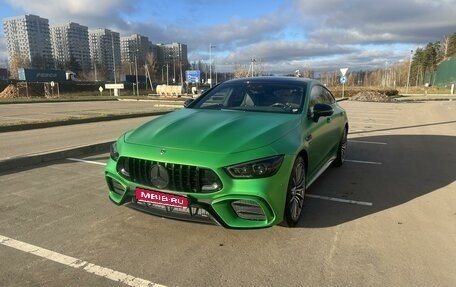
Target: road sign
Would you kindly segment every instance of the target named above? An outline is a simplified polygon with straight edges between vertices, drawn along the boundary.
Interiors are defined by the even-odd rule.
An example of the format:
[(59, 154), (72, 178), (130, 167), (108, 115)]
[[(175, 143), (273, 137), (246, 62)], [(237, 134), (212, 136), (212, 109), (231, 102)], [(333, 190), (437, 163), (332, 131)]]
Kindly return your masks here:
[(343, 75), (340, 79), (340, 83), (343, 84), (347, 83), (346, 82), (346, 77), (344, 76)]
[(124, 85), (123, 83), (121, 84), (105, 84), (105, 89), (124, 89)]
[(348, 68), (341, 68), (340, 71), (343, 78), (345, 76), (347, 71), (348, 71)]
[(186, 72), (186, 76), (187, 82), (192, 83), (199, 83), (200, 81), (200, 70), (187, 70)]

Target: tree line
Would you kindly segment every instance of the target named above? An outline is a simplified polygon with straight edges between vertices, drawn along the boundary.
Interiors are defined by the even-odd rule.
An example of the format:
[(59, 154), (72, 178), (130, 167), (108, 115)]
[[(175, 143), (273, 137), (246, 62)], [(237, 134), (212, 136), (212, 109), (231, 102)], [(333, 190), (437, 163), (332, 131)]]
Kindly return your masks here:
[[(355, 86), (370, 86), (394, 88), (399, 87), (405, 87), (407, 83), (411, 86), (419, 86), (424, 84), (426, 74), (435, 72), (439, 64), (444, 61), (456, 56), (456, 32), (451, 35), (444, 37), (441, 41), (429, 42), (426, 46), (417, 48), (411, 51), (410, 60), (392, 64), (384, 67), (366, 71), (352, 71), (347, 74), (347, 78), (346, 85)], [(340, 76), (339, 72), (322, 72), (320, 75), (320, 80), (331, 86), (339, 85)], [(314, 72), (310, 70), (304, 70), (303, 75), (313, 76)]]

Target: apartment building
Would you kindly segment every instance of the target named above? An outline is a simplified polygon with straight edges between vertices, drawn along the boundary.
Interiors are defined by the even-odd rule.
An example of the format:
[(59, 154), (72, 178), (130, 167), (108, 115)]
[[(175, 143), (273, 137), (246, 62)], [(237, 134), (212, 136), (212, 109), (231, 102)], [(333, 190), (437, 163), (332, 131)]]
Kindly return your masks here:
[(165, 44), (161, 43), (156, 45), (158, 62), (162, 67), (166, 66), (169, 74), (173, 82), (178, 83), (182, 83), (183, 79), (183, 74), (188, 66), (187, 49), (187, 45), (178, 43)]
[[(71, 68), (69, 65), (76, 63), (83, 72), (91, 69), (91, 64), (89, 40), (88, 27), (71, 22), (70, 23), (58, 26), (51, 27), (51, 40), (53, 52), (53, 57), (57, 67), (60, 68)], [(77, 67), (73, 67), (74, 70)]]
[(11, 17), (3, 19), (4, 30), (8, 55), (9, 66), (11, 67), (13, 61), (16, 61), (15, 65), (28, 66), (36, 68), (54, 68), (54, 63), (52, 53), (49, 24), (49, 20), (35, 15), (30, 14), (16, 17)]
[[(98, 69), (98, 73), (105, 72), (108, 79), (119, 79), (119, 75), (121, 60), (120, 37), (119, 32), (114, 32), (108, 29), (99, 28), (101, 29), (89, 30), (89, 42), (91, 59), (95, 69)], [(116, 75), (114, 78), (114, 74)]]
[(124, 36), (120, 38), (121, 46), (121, 57), (122, 63), (135, 63), (135, 55), (138, 64), (145, 64), (147, 55), (151, 52), (150, 45), (151, 44), (148, 37), (137, 34), (134, 34), (130, 36)]

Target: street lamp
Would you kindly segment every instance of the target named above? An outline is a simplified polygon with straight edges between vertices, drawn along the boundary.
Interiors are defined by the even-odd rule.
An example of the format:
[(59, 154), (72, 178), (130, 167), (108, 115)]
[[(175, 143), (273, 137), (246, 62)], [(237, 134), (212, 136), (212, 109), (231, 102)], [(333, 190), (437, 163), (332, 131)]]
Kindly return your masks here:
[(114, 32), (111, 32), (111, 36), (112, 52), (113, 68), (114, 82), (117, 83), (116, 78), (116, 62), (114, 46), (113, 33)]
[(167, 65), (163, 65), (162, 68), (162, 83), (164, 83), (164, 71), (163, 70), (166, 66)]
[(137, 58), (138, 50), (136, 50), (135, 55), (135, 67), (136, 83), (136, 96), (139, 96), (139, 90), (138, 75), (137, 62)]
[(413, 50), (411, 50), (410, 56), (409, 67), (407, 80), (406, 93), (407, 95), (408, 93), (408, 92), (410, 81), (410, 76), (411, 70), (412, 60)]
[(212, 87), (212, 58), (211, 54), (212, 48), (214, 48), (217, 46), (210, 44), (209, 47), (210, 63), (209, 62), (210, 67), (210, 71), (209, 75), (210, 81), (210, 87)]

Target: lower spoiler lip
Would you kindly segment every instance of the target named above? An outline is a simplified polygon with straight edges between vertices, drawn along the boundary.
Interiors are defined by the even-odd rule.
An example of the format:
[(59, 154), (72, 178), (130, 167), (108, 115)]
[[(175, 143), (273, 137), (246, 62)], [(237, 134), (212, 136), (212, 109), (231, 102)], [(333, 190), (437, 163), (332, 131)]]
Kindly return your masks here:
[[(167, 218), (178, 220), (187, 221), (206, 224), (213, 225), (224, 226), (209, 212), (205, 208), (201, 206), (193, 205), (188, 208), (197, 212), (195, 214), (191, 214), (190, 211), (185, 211), (179, 208), (175, 208), (142, 203), (133, 200), (125, 204), (127, 206), (136, 210), (149, 214), (162, 217)], [(199, 211), (203, 211), (204, 215), (198, 213)]]

